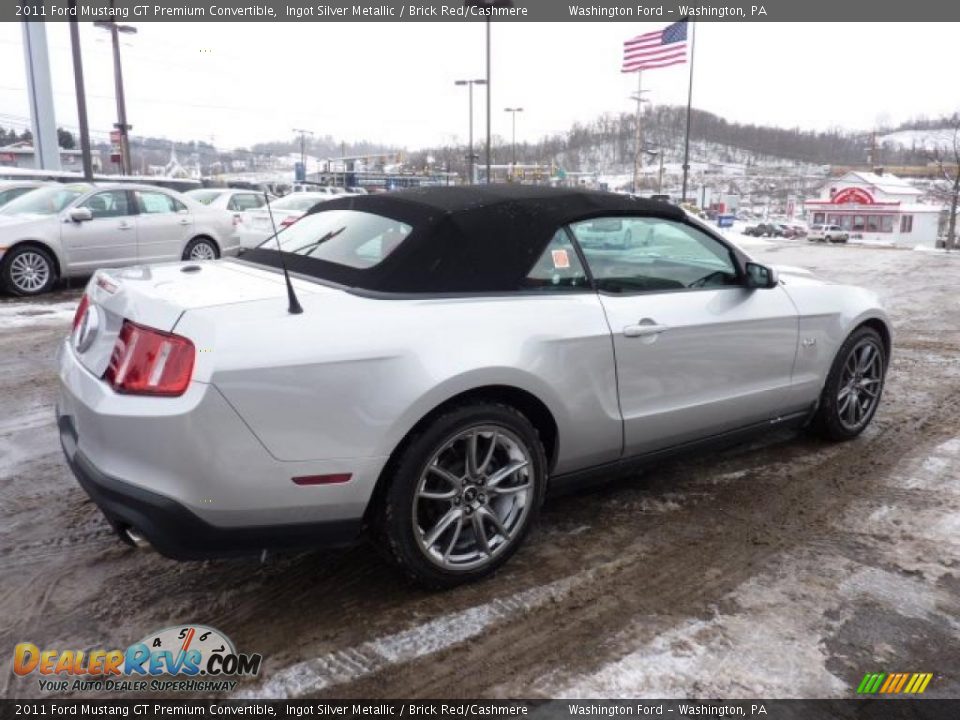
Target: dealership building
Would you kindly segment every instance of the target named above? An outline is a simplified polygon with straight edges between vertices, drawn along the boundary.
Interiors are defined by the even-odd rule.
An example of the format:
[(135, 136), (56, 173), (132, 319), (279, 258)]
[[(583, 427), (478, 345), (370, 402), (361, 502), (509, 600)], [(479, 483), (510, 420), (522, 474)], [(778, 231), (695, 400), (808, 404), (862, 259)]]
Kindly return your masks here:
[(882, 172), (852, 172), (831, 180), (821, 188), (821, 198), (804, 201), (806, 221), (810, 224), (824, 224), (837, 225), (850, 233), (850, 239), (908, 247), (921, 246), (936, 247), (941, 206), (919, 202), (923, 192), (901, 178)]

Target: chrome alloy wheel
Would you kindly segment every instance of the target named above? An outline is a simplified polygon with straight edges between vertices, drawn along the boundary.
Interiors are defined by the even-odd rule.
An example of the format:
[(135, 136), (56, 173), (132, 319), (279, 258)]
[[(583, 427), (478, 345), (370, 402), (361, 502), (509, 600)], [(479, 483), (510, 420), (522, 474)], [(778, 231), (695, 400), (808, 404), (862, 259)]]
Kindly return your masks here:
[(9, 271), (12, 284), (20, 291), (26, 293), (35, 293), (44, 287), (50, 279), (51, 268), (48, 260), (39, 253), (28, 250), (13, 258)]
[(851, 350), (843, 366), (837, 397), (837, 414), (840, 422), (847, 430), (858, 430), (868, 422), (879, 400), (883, 376), (883, 362), (880, 350), (872, 340), (864, 339)]
[(412, 507), (414, 530), (419, 548), (431, 562), (445, 569), (462, 571), (476, 568), (488, 563), (510, 546), (523, 526), (534, 503), (533, 458), (521, 440), (511, 430), (495, 425), (480, 425), (461, 431), (446, 441), (427, 463), (419, 479)]
[(206, 242), (199, 242), (191, 248), (188, 259), (200, 261), (205, 260), (212, 260), (216, 259), (216, 253), (210, 244)]

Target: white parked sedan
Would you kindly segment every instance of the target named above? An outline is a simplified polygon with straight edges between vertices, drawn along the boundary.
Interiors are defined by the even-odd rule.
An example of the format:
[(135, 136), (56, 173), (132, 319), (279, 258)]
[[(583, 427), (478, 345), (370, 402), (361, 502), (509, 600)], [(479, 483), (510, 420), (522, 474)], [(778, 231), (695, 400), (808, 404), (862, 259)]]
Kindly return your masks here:
[(203, 205), (236, 213), (240, 213), (262, 208), (267, 204), (267, 200), (274, 198), (259, 191), (241, 189), (221, 188), (205, 188), (187, 191), (184, 195)]
[(247, 212), (243, 214), (239, 229), (240, 242), (242, 249), (252, 249), (274, 234), (274, 225), (278, 232), (284, 229), (301, 217), (317, 204), (331, 199), (336, 196), (327, 193), (309, 192), (297, 192), (270, 203), (269, 211), (265, 209)]
[[(548, 489), (779, 427), (811, 425), (829, 440), (853, 439), (867, 427), (879, 405), (891, 348), (890, 324), (873, 292), (820, 280), (803, 270), (763, 266), (675, 205), (612, 194), (515, 185), (428, 188), (326, 201), (263, 247), (219, 263), (173, 263), (97, 273), (89, 284), (59, 358), (58, 422), (64, 453), (77, 479), (121, 536), (175, 558), (198, 558), (278, 547), (348, 542), (367, 530), (408, 573), (429, 586), (444, 587), (478, 578), (498, 568), (519, 548)], [(646, 245), (585, 245), (580, 236), (616, 219), (642, 230)]]
[(18, 197), (38, 188), (50, 184), (42, 181), (0, 181), (0, 208)]
[(185, 259), (202, 260), (238, 254), (239, 242), (231, 216), (223, 211), (207, 208), (175, 192), (154, 186), (112, 183), (108, 184), (78, 184), (44, 186), (13, 200), (0, 209), (0, 286), (15, 295), (35, 295), (51, 290), (58, 278), (88, 275), (98, 268)]

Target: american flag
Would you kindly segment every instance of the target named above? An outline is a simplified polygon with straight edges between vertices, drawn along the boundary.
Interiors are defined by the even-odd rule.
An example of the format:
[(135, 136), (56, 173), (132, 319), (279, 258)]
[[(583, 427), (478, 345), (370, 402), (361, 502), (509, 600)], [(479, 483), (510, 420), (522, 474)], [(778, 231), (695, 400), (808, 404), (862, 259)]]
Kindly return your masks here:
[(647, 69), (661, 68), (686, 62), (688, 20), (681, 20), (657, 31), (640, 35), (625, 42), (622, 69), (624, 73)]

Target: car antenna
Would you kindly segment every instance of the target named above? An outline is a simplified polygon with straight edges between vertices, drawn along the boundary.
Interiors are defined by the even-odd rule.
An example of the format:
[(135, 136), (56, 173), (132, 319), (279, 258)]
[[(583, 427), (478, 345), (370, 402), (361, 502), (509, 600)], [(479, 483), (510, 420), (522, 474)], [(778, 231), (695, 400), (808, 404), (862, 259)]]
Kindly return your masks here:
[(280, 257), (281, 264), (286, 284), (289, 304), (288, 305), (288, 314), (301, 314), (303, 310), (299, 302), (294, 290), (285, 261), (284, 252), (280, 243), (277, 230), (271, 208), (268, 194), (264, 192), (267, 208)]

